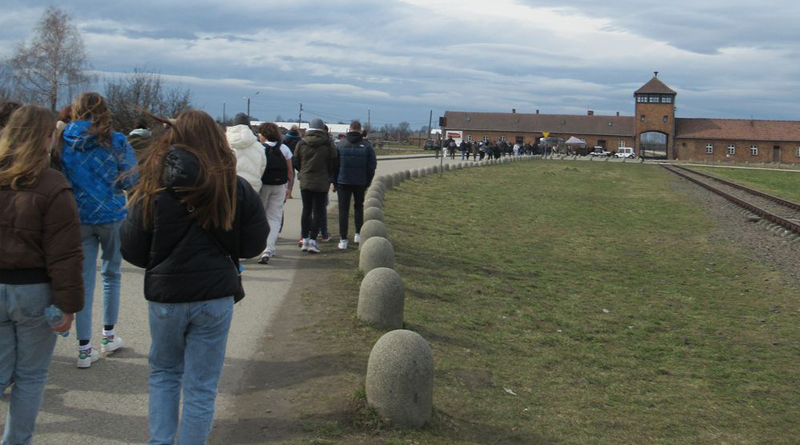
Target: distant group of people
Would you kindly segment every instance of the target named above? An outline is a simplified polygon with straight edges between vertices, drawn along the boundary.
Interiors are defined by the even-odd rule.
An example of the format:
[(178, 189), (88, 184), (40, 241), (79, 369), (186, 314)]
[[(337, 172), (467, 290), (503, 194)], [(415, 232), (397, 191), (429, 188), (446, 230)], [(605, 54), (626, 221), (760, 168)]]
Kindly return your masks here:
[[(463, 140), (459, 142), (452, 138), (448, 138), (440, 143), (443, 151), (442, 155), (454, 159), (459, 151), (462, 160), (467, 160), (472, 156), (473, 161), (482, 160), (488, 157), (488, 159), (499, 159), (504, 156), (517, 156), (537, 154), (540, 149), (538, 144), (519, 143), (511, 144), (502, 139), (495, 142), (489, 140), (483, 141), (471, 141)], [(430, 140), (426, 143), (426, 148), (433, 147), (437, 150), (437, 156), (438, 158), (439, 152), (437, 143)]]
[[(77, 368), (90, 368), (103, 354), (111, 354), (125, 346), (115, 328), (119, 320), (122, 259), (144, 270), (144, 296), (149, 305), (150, 353), (149, 444), (171, 444), (179, 434), (182, 443), (203, 444), (211, 429), (218, 381), (222, 370), (234, 303), (244, 297), (240, 260), (255, 257), (264, 265), (275, 255), (278, 234), (283, 225), (284, 205), (298, 180), (302, 203), (300, 249), (310, 253), (320, 253), (317, 238), (328, 239), (326, 208), (331, 188), (339, 197), (339, 249), (348, 249), (350, 202), (355, 212), (354, 244), (359, 242), (365, 192), (374, 176), (378, 160), (358, 121), (353, 121), (346, 136), (335, 143), (322, 120), (314, 118), (304, 132), (296, 127), (283, 131), (273, 122), (251, 128), (249, 117), (240, 113), (226, 129), (201, 110), (188, 110), (171, 119), (148, 114), (137, 121), (127, 136), (111, 128), (111, 113), (104, 98), (98, 93), (84, 93), (57, 114), (43, 107), (9, 102), (0, 105), (0, 209), (0, 316), (0, 397), (11, 387), (9, 408), (2, 443), (19, 444), (31, 442), (57, 336), (77, 327)], [(92, 341), (92, 311), (98, 256), (103, 300), (103, 317), (99, 348)]]

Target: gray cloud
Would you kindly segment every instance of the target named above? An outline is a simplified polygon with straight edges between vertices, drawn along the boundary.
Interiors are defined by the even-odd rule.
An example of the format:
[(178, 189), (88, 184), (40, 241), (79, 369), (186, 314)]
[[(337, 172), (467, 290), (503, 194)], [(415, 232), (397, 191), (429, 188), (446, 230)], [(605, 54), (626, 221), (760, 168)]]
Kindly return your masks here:
[[(796, 118), (800, 72), (795, 26), (800, 8), (787, 1), (752, 4), (741, 1), (673, 2), (618, 0), (612, 2), (536, 0), (499, 0), (495, 2), (431, 0), (296, 2), (235, 1), (223, 4), (209, 0), (166, 2), (141, 1), (90, 2), (63, 0), (58, 6), (70, 11), (83, 32), (94, 67), (101, 73), (131, 72), (137, 66), (157, 71), (172, 83), (193, 89), (196, 103), (215, 116), (243, 108), (246, 96), (262, 91), (250, 101), (254, 116), (265, 118), (296, 115), (299, 102), (330, 119), (366, 118), (366, 109), (373, 110), (374, 121), (426, 123), (429, 109), (440, 115), (446, 109), (532, 112), (536, 109), (550, 113), (584, 112), (588, 107), (600, 114), (633, 113), (633, 92), (660, 69), (662, 79), (678, 92), (679, 116)], [(0, 25), (0, 56), (9, 55), (14, 43), (27, 36), (47, 3), (5, 0)]]

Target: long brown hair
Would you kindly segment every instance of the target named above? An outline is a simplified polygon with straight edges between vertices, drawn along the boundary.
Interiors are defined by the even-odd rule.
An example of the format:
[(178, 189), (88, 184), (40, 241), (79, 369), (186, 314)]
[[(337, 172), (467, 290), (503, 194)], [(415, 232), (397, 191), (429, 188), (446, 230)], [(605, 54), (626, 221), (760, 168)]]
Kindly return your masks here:
[[(130, 207), (141, 201), (144, 225), (148, 227), (152, 224), (156, 194), (164, 191), (162, 180), (166, 155), (173, 146), (192, 154), (198, 161), (201, 172), (196, 186), (175, 188), (181, 195), (181, 203), (194, 209), (191, 214), (200, 226), (206, 229), (213, 228), (231, 229), (236, 209), (237, 180), (236, 175), (236, 158), (229, 146), (225, 135), (213, 119), (207, 113), (197, 110), (189, 110), (180, 113), (174, 123), (170, 122), (168, 130), (145, 150), (139, 164), (139, 183), (130, 191), (129, 200)], [(166, 123), (170, 121), (158, 119)]]
[(75, 100), (72, 106), (72, 120), (83, 120), (90, 121), (90, 126), (87, 132), (90, 136), (95, 136), (97, 144), (102, 146), (111, 147), (112, 137), (111, 113), (103, 97), (99, 93), (93, 92), (80, 94)]
[(0, 135), (0, 186), (9, 187), (15, 190), (25, 187), (31, 187), (35, 185), (41, 174), (49, 167), (49, 146), (50, 138), (55, 130), (55, 119), (53, 113), (49, 110), (40, 106), (28, 105), (18, 109), (12, 114), (6, 126)]

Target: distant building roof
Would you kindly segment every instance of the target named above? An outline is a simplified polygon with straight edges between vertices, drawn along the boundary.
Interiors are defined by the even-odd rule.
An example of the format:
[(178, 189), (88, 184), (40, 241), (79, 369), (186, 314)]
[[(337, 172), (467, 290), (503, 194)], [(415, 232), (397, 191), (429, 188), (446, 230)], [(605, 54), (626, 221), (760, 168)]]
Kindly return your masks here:
[(576, 115), (531, 114), (515, 113), (494, 113), (446, 111), (447, 129), (474, 131), (500, 131), (526, 133), (540, 133), (545, 132), (584, 135), (631, 136), (634, 132), (634, 118), (627, 116)]
[(635, 95), (640, 94), (669, 94), (676, 95), (677, 93), (671, 89), (655, 76), (652, 79), (634, 93)]
[(678, 118), (676, 122), (676, 139), (712, 139), (766, 141), (800, 141), (800, 121), (754, 120)]

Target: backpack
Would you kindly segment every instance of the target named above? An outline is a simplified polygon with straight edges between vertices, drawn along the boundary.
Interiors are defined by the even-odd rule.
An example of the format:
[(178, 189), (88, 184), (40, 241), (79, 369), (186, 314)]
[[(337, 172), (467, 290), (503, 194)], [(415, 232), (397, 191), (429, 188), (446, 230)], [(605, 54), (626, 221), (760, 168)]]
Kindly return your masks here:
[(288, 170), (286, 160), (280, 148), (281, 142), (277, 142), (274, 147), (264, 144), (267, 161), (267, 165), (261, 179), (263, 185), (280, 185), (288, 183)]

